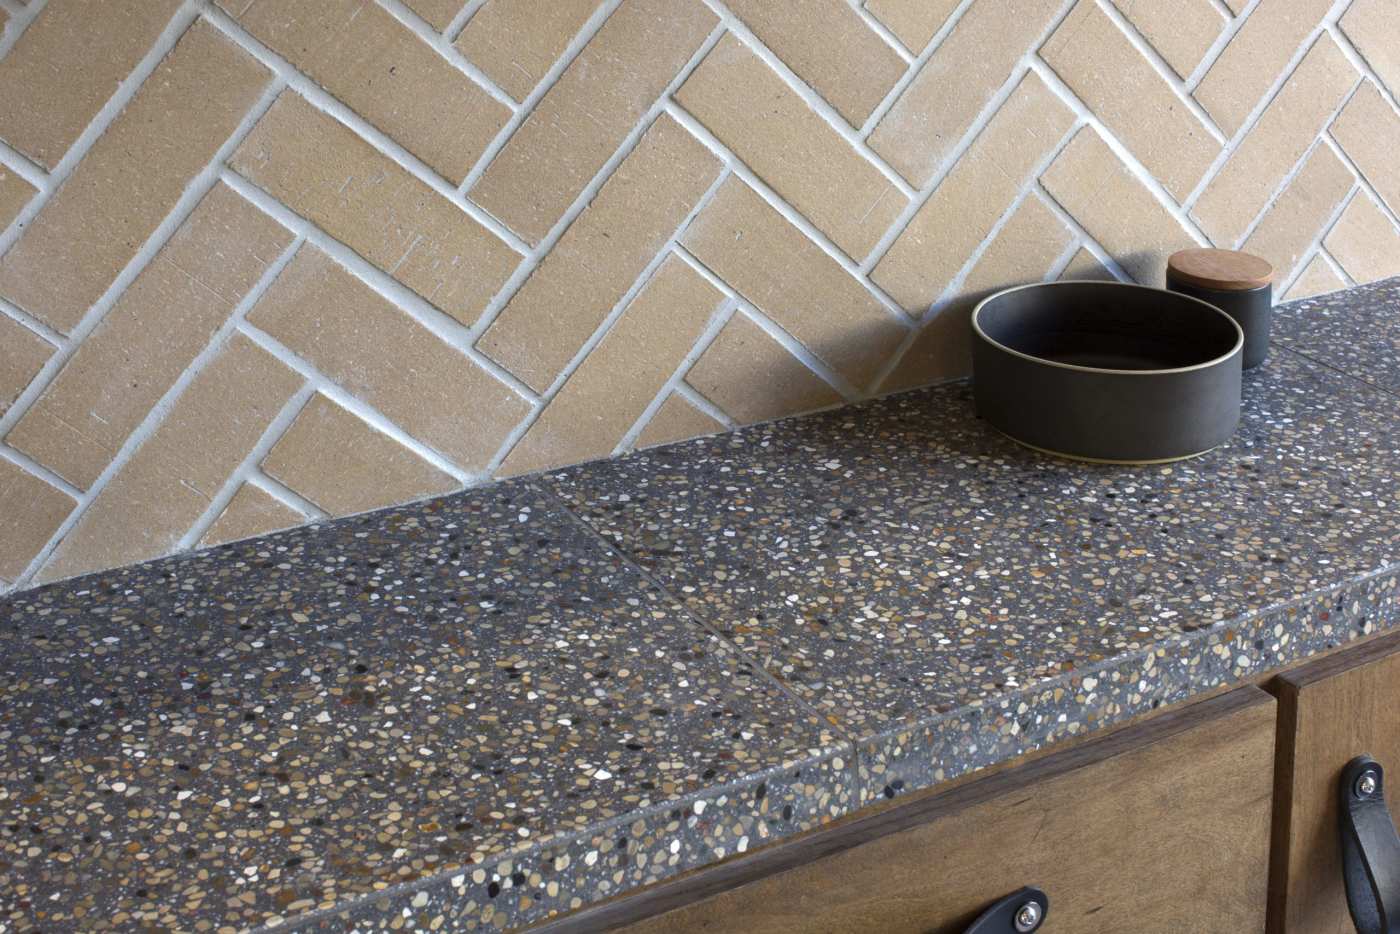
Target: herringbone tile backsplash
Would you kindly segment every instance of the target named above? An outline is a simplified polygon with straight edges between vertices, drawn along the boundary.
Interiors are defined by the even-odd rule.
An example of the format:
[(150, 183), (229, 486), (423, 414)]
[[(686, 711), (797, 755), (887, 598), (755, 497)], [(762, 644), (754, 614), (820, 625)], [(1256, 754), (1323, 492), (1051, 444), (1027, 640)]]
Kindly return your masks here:
[(967, 371), (966, 314), (973, 298), (1004, 285), (1050, 278), (1111, 277), (1160, 284), (1167, 253), (1192, 243), (1247, 248), (1276, 264), (1278, 294), (1292, 298), (1400, 273), (1400, 3), (1381, 0), (0, 0), (0, 587), (20, 587), (652, 445), (955, 377)]

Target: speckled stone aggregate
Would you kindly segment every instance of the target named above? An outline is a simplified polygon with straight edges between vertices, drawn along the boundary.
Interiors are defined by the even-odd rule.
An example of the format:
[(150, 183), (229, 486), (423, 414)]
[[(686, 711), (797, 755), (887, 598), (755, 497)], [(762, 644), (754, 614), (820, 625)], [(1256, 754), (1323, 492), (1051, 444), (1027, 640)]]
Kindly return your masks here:
[(1288, 631), (1272, 636), (1272, 620), (1294, 602), (1397, 566), (1400, 550), (1400, 415), (1388, 397), (1286, 351), (1246, 379), (1244, 418), (1232, 443), (1201, 458), (1169, 465), (1130, 467), (1081, 464), (1027, 451), (976, 421), (966, 385), (945, 387), (565, 471), (549, 479), (572, 508), (860, 744), (862, 801), (917, 788), (1223, 683), (1236, 681), (1396, 620), (1389, 589), (1358, 610), (1354, 627), (1293, 613)]
[(1273, 339), (1275, 343), (1391, 392), (1400, 394), (1400, 277), (1281, 306), (1273, 326)]
[(148, 927), (234, 931), (327, 909), (357, 910), (417, 926), (503, 927), (714, 859), (849, 811), (847, 746), (584, 530), (527, 486), (513, 485), (268, 538), (24, 593), (0, 606), (4, 680), (0, 688), (0, 927), (49, 930)]
[(948, 386), (131, 568), (19, 594), (0, 604), (0, 929), (494, 930), (518, 927), (799, 832), (854, 810), (1278, 667), (1400, 623), (1400, 416), (1395, 399), (1342, 373), (1400, 381), (1383, 348), (1400, 346), (1400, 281), (1295, 304), (1279, 315), (1279, 350), (1246, 381), (1244, 421), (1232, 443), (1195, 461), (1141, 468), (1082, 465), (1023, 450), (974, 419), (966, 385)]

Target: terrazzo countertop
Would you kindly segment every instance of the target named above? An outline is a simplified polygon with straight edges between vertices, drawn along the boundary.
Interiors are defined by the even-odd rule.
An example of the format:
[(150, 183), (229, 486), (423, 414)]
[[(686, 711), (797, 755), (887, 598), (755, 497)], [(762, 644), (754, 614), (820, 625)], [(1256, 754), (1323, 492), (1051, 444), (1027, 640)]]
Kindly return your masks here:
[(522, 926), (816, 826), (853, 811), (1300, 659), (1400, 623), (1400, 280), (1285, 307), (1271, 361), (1246, 378), (1244, 421), (1231, 444), (1194, 461), (1142, 468), (1079, 465), (1022, 450), (973, 418), (966, 385), (941, 387), (27, 591), (0, 603), (0, 928), (49, 931), (104, 928), (501, 929)]

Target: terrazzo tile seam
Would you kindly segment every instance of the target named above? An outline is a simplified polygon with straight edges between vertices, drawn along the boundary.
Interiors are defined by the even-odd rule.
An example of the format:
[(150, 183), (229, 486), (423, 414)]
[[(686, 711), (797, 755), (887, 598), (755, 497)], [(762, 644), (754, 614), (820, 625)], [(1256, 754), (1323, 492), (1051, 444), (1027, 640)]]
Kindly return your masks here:
[[(872, 732), (860, 740), (859, 755), (867, 755), (872, 747), (891, 738), (936, 728), (943, 723), (966, 723), (971, 712), (1014, 706), (1027, 698), (1090, 678), (1104, 682), (1100, 675), (1140, 670), (1147, 657), (1162, 652), (1171, 653), (1246, 627), (1253, 622), (1297, 609), (1324, 598), (1333, 600), (1360, 592), (1369, 584), (1385, 580), (1400, 581), (1400, 562), (1395, 562), (1326, 587), (1320, 587), (1288, 600), (1248, 610), (1211, 626), (1153, 643), (1133, 652), (1115, 656), (1024, 687), (1018, 692), (984, 700), (975, 700), (956, 708), (924, 718), (904, 721)], [(949, 774), (939, 782), (909, 788), (908, 791), (926, 790), (948, 780), (997, 764), (1053, 744), (1031, 743), (1010, 754), (998, 751), (982, 762)], [(1284, 666), (1311, 659), (1316, 652), (1305, 648), (1299, 651), (1280, 654), (1275, 663), (1256, 668), (1230, 684), (1237, 686), (1255, 676), (1266, 675)], [(1188, 677), (1175, 682), (1160, 680), (1155, 686), (1162, 691), (1186, 690), (1188, 700), (1193, 698), (1200, 679)], [(1125, 709), (1113, 720), (1102, 724), (1119, 723), (1157, 711), (1146, 703), (1140, 708)], [(1338, 646), (1400, 629), (1398, 623), (1341, 641)], [(1301, 646), (1301, 639), (1292, 643)]]
[(548, 485), (533, 482), (525, 485), (544, 496), (580, 526), (588, 536), (633, 570), (679, 608), (686, 618), (723, 644), (793, 703), (823, 725), (838, 732), (846, 744), (853, 746), (859, 738), (833, 719), (826, 715), (772, 674), (767, 667), (725, 636), (705, 615), (699, 612), (687, 601), (676, 594), (660, 579), (636, 560), (632, 554), (609, 540), (584, 517), (578, 514), (568, 502)]
[(1358, 383), (1370, 389), (1392, 397), (1400, 398), (1400, 393), (1394, 389), (1374, 382), (1336, 364), (1289, 345), (1292, 339), (1288, 337), (1280, 337), (1273, 345), (1311, 364), (1326, 369), (1348, 381)]
[[(306, 930), (326, 920), (353, 913), (373, 903), (409, 896), (439, 888), (451, 888), (453, 878), (479, 871), (491, 873), (496, 866), (517, 861), (526, 856), (557, 849), (610, 833), (634, 823), (642, 817), (680, 809), (690, 809), (698, 802), (729, 796), (738, 797), (796, 768), (805, 769), (811, 765), (837, 757), (855, 758), (853, 744), (844, 741), (838, 745), (810, 751), (806, 757), (789, 759), (725, 783), (708, 785), (681, 796), (658, 801), (571, 832), (522, 843), (486, 862), (457, 867), (353, 897), (328, 907), (318, 908), (287, 919), (247, 930), (269, 932), (293, 932)], [(709, 862), (678, 869), (675, 874), (715, 865)], [(845, 817), (856, 809), (849, 808), (829, 817), (825, 823)], [(842, 777), (851, 778), (853, 765), (841, 771)], [(790, 836), (805, 832), (796, 828)]]

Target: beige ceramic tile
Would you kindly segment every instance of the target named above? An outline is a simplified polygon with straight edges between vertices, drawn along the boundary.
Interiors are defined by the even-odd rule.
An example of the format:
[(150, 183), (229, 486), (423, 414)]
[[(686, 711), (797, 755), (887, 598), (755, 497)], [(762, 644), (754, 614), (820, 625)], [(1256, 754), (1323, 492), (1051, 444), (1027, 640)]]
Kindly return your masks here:
[(1010, 76), (1023, 55), (1049, 27), (1063, 4), (1060, 0), (978, 0), (967, 11), (888, 112), (883, 117), (868, 140), (872, 148), (916, 187), (922, 187), (942, 164)]
[(922, 327), (895, 367), (878, 388), (881, 393), (900, 392), (967, 376), (970, 370), (970, 309), (960, 302), (938, 310)]
[(1332, 292), (1347, 287), (1348, 283), (1338, 275), (1320, 254), (1316, 254), (1293, 284), (1284, 298), (1285, 301), (1292, 301)]
[(636, 449), (642, 449), (722, 432), (725, 426), (698, 408), (679, 393), (672, 392), (648, 422), (636, 440)]
[(1079, 280), (1118, 281), (1115, 275), (1086, 248), (1080, 247), (1059, 277), (1060, 280)]
[(456, 184), (461, 181), (509, 118), (510, 111), (382, 7), (359, 0), (319, 0), (313, 3), (249, 2), (245, 0), (215, 0), (249, 32), (430, 167)]
[(534, 90), (543, 76), (557, 61), (599, 4), (599, 0), (553, 0), (545, 5), (533, 0), (489, 0), (470, 20), (456, 42), (457, 48), (517, 101), (522, 101)]
[(265, 472), (333, 516), (348, 515), (448, 492), (458, 487), (454, 480), (398, 443), (321, 394), (314, 396), (262, 462)]
[(739, 424), (750, 424), (837, 405), (843, 400), (838, 393), (797, 359), (758, 325), (742, 314), (736, 314), (696, 362), (687, 375), (686, 382)]
[(1210, 0), (1112, 0), (1149, 44), (1154, 48), (1182, 79), (1191, 75), (1229, 22)]
[(1036, 169), (1074, 124), (1074, 114), (1033, 74), (1028, 74), (876, 265), (871, 278), (907, 310), (919, 316), (944, 292), (1024, 187)]
[(45, 168), (53, 168), (134, 67), (145, 56), (180, 4), (179, 0), (66, 0), (47, 4), (0, 63), (0, 138)]
[(566, 382), (502, 465), (500, 475), (521, 474), (609, 455), (660, 391), (697, 340), (725, 296), (684, 261), (670, 256)]
[(99, 493), (36, 578), (44, 582), (157, 557), (168, 553), (201, 517), (233, 471), (239, 466), (301, 383), (299, 377), (245, 337), (235, 334), (176, 400), (168, 415)]
[(1393, 0), (1353, 0), (1338, 24), (1344, 33), (1394, 95), (1400, 95), (1400, 11)]
[(917, 55), (922, 51), (958, 5), (958, 0), (865, 0), (864, 6), (878, 20), (889, 29), (911, 51)]
[(1143, 285), (1162, 286), (1167, 258), (1176, 250), (1200, 245), (1154, 196), (1119, 160), (1092, 127), (1083, 127), (1041, 178), (1046, 190), (1132, 278)]
[(1048, 278), (1057, 261), (1066, 254), (1074, 239), (1072, 233), (1039, 196), (1033, 194), (1026, 197), (1011, 215), (969, 271), (962, 284), (959, 301), (968, 308), (994, 292), (1015, 286), (1042, 281)]
[(6, 440), (81, 489), (89, 488), (123, 443), (222, 325), (239, 299), (250, 289), (291, 241), (290, 233), (222, 183), (214, 188), (137, 278), (8, 435)]
[(165, 217), (194, 175), (201, 171), (262, 94), (270, 76), (268, 70), (202, 20), (189, 29), (124, 110), (91, 149), (15, 245), (0, 260), (0, 294), (65, 334), (72, 329)]
[[(405, 5), (435, 29), (442, 32), (456, 15), (463, 7), (467, 0), (404, 0)], [(550, 0), (551, 3), (558, 0)]]
[(1358, 191), (1324, 240), (1327, 251), (1356, 283), (1365, 283), (1400, 275), (1400, 233), (1381, 209), (1365, 191)]
[[(1089, 108), (1179, 202), (1194, 189), (1221, 149), (1206, 127), (1094, 0), (1079, 3), (1041, 49), (1041, 56)], [(1188, 18), (1191, 11), (1179, 9), (1178, 18)]]
[(1261, 0), (1210, 68), (1194, 92), (1196, 98), (1229, 138), (1235, 134), (1272, 84), (1281, 74), (1301, 44), (1333, 4), (1333, 0)]
[(758, 176), (855, 260), (863, 260), (908, 203), (898, 189), (803, 101), (772, 69), (730, 34), (713, 49), (677, 93), (677, 100), (736, 154)]
[(1332, 126), (1332, 135), (1381, 197), (1393, 213), (1400, 214), (1400, 173), (1396, 167), (1396, 157), (1400, 150), (1400, 115), (1383, 98), (1372, 82), (1366, 80), (1356, 92)]
[(276, 499), (258, 486), (244, 482), (198, 543), (203, 548), (267, 534), (301, 524), (307, 520), (307, 516)]
[(798, 76), (827, 101), (853, 126), (859, 128), (907, 69), (903, 59), (863, 21), (845, 0), (729, 0), (728, 7)]
[(305, 245), (249, 313), (248, 322), (268, 333), (352, 394), (364, 400), (409, 434), (467, 470), (482, 471), (512, 430), (530, 411), (529, 403), (484, 370), (458, 349), (449, 345), (313, 246)]
[(1265, 259), (1275, 267), (1276, 282), (1288, 281), (1311, 246), (1323, 232), (1327, 224), (1353, 187), (1354, 179), (1349, 169), (1326, 145), (1318, 145), (1244, 243), (1242, 249)]
[(1281, 182), (1308, 150), (1359, 77), (1331, 37), (1324, 35), (1317, 41), (1247, 135), (1204, 190), (1192, 210), (1192, 216), (1215, 244), (1229, 248), (1236, 246)]
[(624, 0), (550, 89), (469, 193), (471, 198), (531, 244), (538, 243), (555, 224), (713, 29), (717, 19), (700, 0)]
[(0, 164), (0, 232), (4, 231), (14, 220), (34, 195), (37, 190), (24, 179), (4, 166)]
[(798, 231), (742, 181), (731, 176), (683, 236), (683, 243), (711, 270), (856, 387), (867, 387), (902, 341), (908, 330), (845, 270)]
[(669, 116), (661, 115), (569, 229), (483, 335), (479, 348), (538, 392), (544, 392), (613, 309), (713, 183), (720, 170), (720, 160)]
[(1070, 231), (1041, 199), (1031, 194), (1018, 206), (968, 273), (957, 300), (938, 312), (935, 317), (922, 331), (880, 388), (882, 392), (911, 388), (967, 375), (971, 369), (970, 336), (970, 314), (977, 302), (999, 290), (1044, 280), (1074, 241)]
[(55, 350), (47, 341), (23, 325), (0, 313), (0, 417), (4, 414), (33, 379)]
[(11, 582), (19, 578), (33, 560), (43, 549), (76, 504), (71, 497), (4, 458), (0, 458), (0, 543), (0, 581)]
[(470, 324), (506, 280), (520, 258), (506, 244), (453, 203), (405, 171), (344, 126), (291, 91), (282, 94), (230, 159), (232, 168), (457, 320)]

